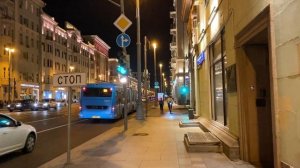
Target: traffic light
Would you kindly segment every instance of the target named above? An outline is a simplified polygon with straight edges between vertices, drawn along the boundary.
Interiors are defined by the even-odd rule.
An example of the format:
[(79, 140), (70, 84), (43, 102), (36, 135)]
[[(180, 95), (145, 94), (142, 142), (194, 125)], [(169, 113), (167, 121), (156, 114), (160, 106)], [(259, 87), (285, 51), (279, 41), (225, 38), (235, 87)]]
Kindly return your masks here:
[(121, 75), (127, 75), (128, 73), (128, 71), (125, 66), (118, 65), (117, 68), (117, 72)]
[(189, 91), (189, 88), (186, 86), (181, 86), (180, 89), (180, 94), (187, 95)]

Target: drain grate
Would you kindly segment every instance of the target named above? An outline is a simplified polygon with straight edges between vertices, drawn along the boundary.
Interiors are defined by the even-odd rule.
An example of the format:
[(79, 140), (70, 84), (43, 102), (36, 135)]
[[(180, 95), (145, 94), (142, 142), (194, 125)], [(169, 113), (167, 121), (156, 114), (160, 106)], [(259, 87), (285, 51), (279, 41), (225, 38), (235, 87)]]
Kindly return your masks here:
[(146, 133), (134, 133), (133, 136), (148, 136), (150, 134)]

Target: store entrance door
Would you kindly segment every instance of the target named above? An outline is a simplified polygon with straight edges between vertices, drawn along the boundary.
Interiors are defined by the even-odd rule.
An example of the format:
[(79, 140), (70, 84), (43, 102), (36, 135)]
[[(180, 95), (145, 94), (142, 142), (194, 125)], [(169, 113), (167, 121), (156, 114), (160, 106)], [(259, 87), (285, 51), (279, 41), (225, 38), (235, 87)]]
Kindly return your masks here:
[(258, 167), (274, 167), (273, 138), (272, 118), (271, 101), (270, 64), (269, 43), (269, 28), (267, 23), (267, 19), (256, 22), (257, 24), (251, 27), (258, 27), (263, 29), (250, 29), (244, 32), (245, 35), (239, 37), (243, 37), (244, 41), (237, 50), (237, 58), (239, 90), (240, 97), (241, 129), (241, 158), (251, 163)]

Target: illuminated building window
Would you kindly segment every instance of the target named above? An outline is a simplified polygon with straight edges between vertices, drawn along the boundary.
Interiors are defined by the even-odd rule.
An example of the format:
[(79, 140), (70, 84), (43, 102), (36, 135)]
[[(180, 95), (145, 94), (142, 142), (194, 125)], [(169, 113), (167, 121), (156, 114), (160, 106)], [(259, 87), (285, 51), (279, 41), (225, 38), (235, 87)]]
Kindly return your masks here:
[(226, 54), (224, 42), (224, 31), (222, 31), (220, 36), (219, 37), (210, 47), (211, 68), (212, 91), (212, 110), (212, 118), (216, 121), (226, 126), (228, 122), (227, 123), (226, 102), (226, 91), (225, 68), (225, 64)]

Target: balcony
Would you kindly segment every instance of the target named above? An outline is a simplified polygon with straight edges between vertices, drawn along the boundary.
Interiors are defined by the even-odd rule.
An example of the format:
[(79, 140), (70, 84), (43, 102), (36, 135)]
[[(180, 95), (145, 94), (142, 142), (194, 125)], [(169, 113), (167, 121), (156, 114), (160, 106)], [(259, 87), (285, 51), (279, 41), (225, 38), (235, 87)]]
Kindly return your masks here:
[(171, 64), (176, 63), (176, 58), (171, 58)]
[(176, 11), (171, 11), (170, 14), (170, 18), (172, 19), (176, 19)]
[(172, 35), (176, 35), (177, 27), (176, 29), (176, 24), (174, 22), (172, 25), (171, 23), (170, 34)]
[(170, 45), (170, 50), (172, 50), (177, 49), (177, 45), (176, 42), (171, 42)]

